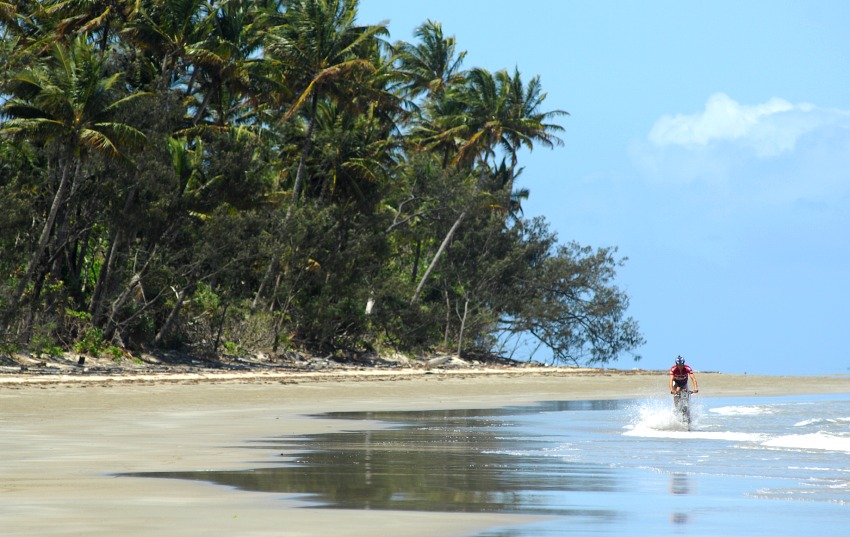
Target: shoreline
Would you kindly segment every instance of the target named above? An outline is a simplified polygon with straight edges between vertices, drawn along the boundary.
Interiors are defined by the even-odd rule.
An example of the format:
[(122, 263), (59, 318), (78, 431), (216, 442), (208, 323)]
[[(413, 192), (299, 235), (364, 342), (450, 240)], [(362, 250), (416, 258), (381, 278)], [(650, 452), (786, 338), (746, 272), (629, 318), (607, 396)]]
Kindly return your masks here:
[[(17, 354), (0, 360), (0, 389), (12, 386), (45, 385), (191, 384), (266, 383), (338, 382), (414, 380), (429, 377), (463, 379), (548, 377), (567, 378), (597, 377), (636, 378), (667, 378), (668, 370), (627, 369), (550, 365), (537, 362), (520, 362), (509, 359), (465, 360), (453, 355), (440, 354), (412, 359), (402, 355), (378, 356), (354, 356), (347, 360), (339, 360), (329, 356), (324, 358), (296, 353), (285, 353), (275, 358), (262, 354), (240, 357), (224, 355), (211, 359), (171, 354), (156, 356), (147, 354), (121, 359), (65, 353), (60, 356), (40, 358)], [(789, 389), (784, 379), (800, 379), (791, 386), (808, 387), (814, 379), (825, 386), (816, 389), (827, 389), (837, 382), (850, 381), (850, 373), (803, 375), (776, 375), (695, 371), (698, 381), (705, 376), (723, 379), (724, 391), (733, 383), (759, 386), (762, 390), (773, 391), (772, 384), (778, 382)]]
[[(474, 370), (394, 370), (256, 373), (189, 373), (145, 376), (43, 375), (0, 375), (0, 476), (0, 523), (5, 535), (163, 535), (285, 535), (299, 536), (401, 534), (415, 537), (470, 535), (492, 527), (531, 522), (528, 516), (497, 513), (446, 513), (349, 511), (333, 509), (292, 509), (302, 504), (296, 497), (237, 491), (200, 482), (121, 477), (114, 475), (138, 472), (256, 468), (279, 463), (279, 453), (268, 453), (250, 444), (256, 439), (376, 427), (376, 423), (314, 417), (320, 414), (341, 411), (479, 408), (529, 404), (539, 401), (666, 397), (666, 372), (540, 368), (483, 368)], [(697, 372), (701, 396), (769, 396), (815, 394), (850, 394), (850, 377), (771, 377)]]
[[(167, 372), (141, 370), (132, 368), (108, 371), (69, 368), (19, 371), (15, 368), (0, 368), (0, 388), (45, 385), (95, 385), (147, 384), (244, 384), (276, 382), (280, 383), (390, 381), (416, 381), (430, 376), (443, 379), (529, 378), (540, 377), (575, 379), (579, 378), (606, 377), (624, 379), (649, 377), (666, 381), (668, 371), (636, 369), (627, 370), (604, 368), (522, 365), (518, 366), (472, 366), (444, 368), (348, 366), (332, 367), (318, 370), (305, 368), (282, 369), (266, 368), (247, 369), (238, 371), (224, 369), (191, 367), (172, 368)], [(774, 383), (778, 382), (783, 386), (778, 392), (800, 389), (830, 390), (832, 386), (850, 384), (850, 374), (794, 375), (752, 375), (737, 373), (705, 372), (695, 371), (699, 384), (703, 377), (722, 379), (722, 388), (714, 395), (725, 395), (732, 383), (749, 384), (771, 391)], [(785, 383), (788, 379), (796, 379), (790, 387)], [(823, 384), (818, 388), (811, 385)]]

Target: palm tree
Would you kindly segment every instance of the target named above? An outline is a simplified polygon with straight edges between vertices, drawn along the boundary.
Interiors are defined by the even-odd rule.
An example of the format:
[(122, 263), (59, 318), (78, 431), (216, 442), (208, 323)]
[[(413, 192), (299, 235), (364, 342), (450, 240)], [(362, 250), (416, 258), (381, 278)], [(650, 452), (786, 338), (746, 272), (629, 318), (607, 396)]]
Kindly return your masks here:
[[(479, 176), (483, 178), (489, 173), (489, 162), (496, 159), (496, 151), (499, 147), (511, 157), (512, 167), (517, 161), (517, 154), (522, 146), (531, 149), (536, 141), (548, 147), (564, 143), (553, 133), (564, 130), (562, 126), (543, 122), (550, 118), (568, 114), (560, 110), (545, 112), (539, 110), (546, 96), (540, 91), (539, 77), (535, 77), (526, 89), (523, 85), (519, 72), (512, 77), (505, 71), (500, 71), (493, 75), (483, 68), (475, 68), (468, 73), (466, 84), (447, 96), (449, 100), (458, 103), (455, 114), (447, 118), (445, 123), (449, 128), (432, 136), (436, 142), (453, 140), (461, 137), (462, 141), (452, 162), (456, 165), (472, 168), (477, 161), (479, 168)], [(411, 304), (416, 302), (427, 280), (452, 237), (468, 213), (468, 208), (462, 211), (445, 237), (421, 279), (411, 299)], [(474, 194), (482, 184), (480, 179), (476, 184)]]
[(192, 63), (191, 59), (196, 48), (210, 33), (210, 13), (205, 9), (203, 0), (162, 0), (143, 7), (136, 18), (125, 28), (125, 33), (132, 43), (148, 55), (151, 62), (156, 64), (159, 76), (166, 80), (168, 86), (184, 85), (188, 95), (189, 91)]
[(15, 17), (17, 13), (15, 7), (11, 4), (4, 2), (0, 2), (0, 95), (2, 95), (2, 89), (5, 84), (7, 74), (11, 68), (11, 63), (19, 37), (9, 27), (10, 22), (14, 24)]
[(108, 75), (104, 61), (86, 41), (86, 36), (80, 36), (66, 46), (59, 42), (52, 47), (52, 55), (43, 66), (25, 70), (13, 76), (10, 85), (11, 98), (2, 107), (2, 115), (11, 118), (3, 123), (0, 134), (25, 137), (30, 140), (47, 144), (55, 143), (59, 150), (58, 162), (59, 180), (37, 243), (13, 297), (12, 310), (24, 297), (25, 289), (41, 263), (55, 229), (62, 229), (62, 223), (56, 221), (61, 209), (74, 191), (82, 164), (90, 154), (99, 153), (114, 158), (125, 158), (121, 147), (142, 142), (145, 137), (138, 129), (114, 119), (117, 114), (147, 94), (141, 93), (126, 95), (120, 91), (121, 77), (117, 74)]
[(2, 26), (2, 54), (0, 58), (5, 70), (12, 70), (19, 69), (21, 65), (26, 65), (45, 51), (56, 39), (55, 34), (52, 29), (54, 23), (51, 16), (45, 6), (40, 2), (32, 0), (25, 0), (17, 2), (0, 2), (0, 26)]
[(494, 208), (506, 217), (506, 221), (510, 220), (516, 223), (521, 223), (520, 217), (523, 213), (522, 204), (523, 200), (527, 200), (530, 196), (530, 192), (528, 188), (512, 188), (515, 181), (521, 174), (524, 168), (516, 168), (512, 165), (508, 165), (504, 157), (498, 167), (493, 170), (492, 179), (491, 191), (497, 194), (501, 193), (504, 197), (499, 201), (494, 204)]
[[(396, 44), (398, 69), (404, 85), (404, 95), (414, 112), (413, 126), (408, 140), (414, 148), (438, 151), (442, 156), (442, 167), (446, 168), (457, 149), (457, 144), (450, 132), (457, 127), (450, 122), (465, 110), (460, 101), (446, 97), (457, 85), (464, 84), (466, 73), (460, 69), (467, 52), (457, 52), (454, 37), (444, 37), (442, 27), (439, 23), (428, 20), (417, 28), (414, 34), (421, 41), (416, 45), (403, 42)], [(424, 98), (420, 104), (417, 98)]]
[(380, 121), (371, 114), (349, 114), (333, 103), (322, 102), (319, 108), (316, 121), (316, 138), (314, 154), (323, 176), (322, 184), (316, 186), (319, 196), (330, 199), (342, 206), (353, 204), (362, 212), (371, 212), (380, 201), (379, 190), (393, 162), (393, 153), (387, 149), (391, 142), (387, 140)]
[(536, 142), (550, 148), (564, 143), (553, 133), (565, 130), (559, 125), (545, 122), (552, 117), (567, 115), (566, 111), (558, 110), (544, 112), (539, 110), (547, 94), (541, 94), (539, 77), (535, 77), (525, 89), (517, 70), (512, 78), (504, 69), (493, 75), (483, 68), (476, 68), (469, 72), (467, 84), (460, 89), (457, 96), (466, 107), (463, 137), (465, 141), (458, 151), (454, 161), (471, 163), (478, 159), (482, 160), (495, 159), (497, 147), (510, 156), (512, 165), (516, 164), (518, 151), (524, 146), (531, 150)]
[(513, 76), (508, 76), (507, 71), (501, 71), (498, 75), (502, 80), (502, 91), (508, 92), (512, 120), (503, 131), (503, 137), (511, 155), (511, 163), (513, 167), (517, 162), (517, 153), (522, 146), (531, 151), (536, 143), (547, 148), (562, 147), (564, 142), (554, 134), (565, 131), (563, 127), (550, 121), (555, 118), (569, 115), (567, 111), (559, 110), (542, 111), (541, 107), (548, 94), (543, 92), (539, 76), (535, 76), (526, 87), (522, 82), (520, 72), (516, 68)]
[[(282, 114), (282, 121), (286, 122), (297, 114), (301, 114), (304, 126), (294, 183), (284, 222), (288, 222), (301, 197), (307, 177), (307, 165), (312, 153), (319, 115), (322, 107), (345, 109), (358, 112), (379, 120), (386, 132), (395, 128), (395, 108), (398, 99), (387, 90), (392, 78), (391, 62), (381, 55), (381, 38), (389, 34), (385, 25), (364, 26), (356, 24), (358, 0), (286, 0), (283, 16), (277, 16), (273, 11), (266, 17), (274, 22), (267, 35), (265, 60), (274, 66), (280, 66), (286, 83), (281, 85), (278, 102), (293, 101)], [(277, 265), (277, 257), (272, 257), (254, 300), (255, 308)]]
[(234, 122), (245, 123), (249, 120), (244, 114), (249, 107), (245, 101), (250, 95), (252, 79), (260, 75), (259, 67), (262, 62), (257, 53), (262, 47), (263, 28), (255, 20), (255, 12), (246, 1), (222, 2), (209, 16), (209, 35), (194, 48), (191, 58), (194, 70), (194, 79), (198, 87), (200, 100), (197, 104), (192, 123), (198, 125), (207, 113), (211, 112), (212, 116), (207, 123), (221, 127)]
[(293, 207), (298, 202), (305, 182), (307, 160), (310, 155), (314, 129), (320, 100), (346, 93), (349, 83), (357, 72), (373, 72), (376, 68), (364, 52), (370, 52), (369, 41), (388, 34), (385, 25), (361, 26), (356, 24), (358, 0), (291, 0), (287, 5), (281, 24), (270, 33), (266, 49), (269, 56), (282, 65), (290, 86), (295, 88), (295, 101), (283, 115), (284, 122), (306, 107), (305, 115), (306, 127), (292, 194)]
[(86, 34), (92, 39), (98, 42), (101, 52), (105, 52), (110, 45), (110, 41), (133, 16), (139, 9), (142, 0), (51, 0), (43, 3), (48, 11), (58, 17), (55, 30), (57, 38), (62, 39), (70, 35)]
[(464, 81), (461, 65), (466, 55), (465, 51), (457, 53), (455, 37), (444, 37), (441, 24), (427, 19), (427, 21), (415, 29), (414, 35), (421, 41), (415, 45), (403, 42), (397, 44), (398, 70), (404, 78), (407, 86), (407, 97), (413, 99), (424, 94), (426, 99), (444, 94), (447, 89)]

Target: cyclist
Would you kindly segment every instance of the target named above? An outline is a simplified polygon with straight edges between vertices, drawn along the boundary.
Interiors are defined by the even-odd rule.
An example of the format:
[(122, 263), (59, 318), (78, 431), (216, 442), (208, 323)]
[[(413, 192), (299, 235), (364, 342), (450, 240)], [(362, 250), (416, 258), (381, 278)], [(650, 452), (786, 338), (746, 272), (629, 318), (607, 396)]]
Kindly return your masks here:
[(670, 392), (675, 395), (679, 391), (688, 389), (688, 378), (693, 381), (693, 393), (698, 393), (698, 386), (696, 378), (691, 367), (685, 364), (685, 360), (682, 356), (678, 356), (675, 361), (675, 365), (670, 368), (670, 378), (669, 382), (670, 386)]

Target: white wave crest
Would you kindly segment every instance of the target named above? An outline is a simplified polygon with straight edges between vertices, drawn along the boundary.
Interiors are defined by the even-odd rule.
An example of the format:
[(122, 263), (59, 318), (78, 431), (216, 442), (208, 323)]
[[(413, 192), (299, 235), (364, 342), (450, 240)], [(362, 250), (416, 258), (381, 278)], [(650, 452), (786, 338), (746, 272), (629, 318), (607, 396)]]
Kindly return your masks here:
[(691, 439), (726, 441), (737, 442), (746, 442), (757, 443), (764, 440), (765, 436), (761, 434), (726, 431), (711, 432), (705, 431), (696, 431), (656, 430), (645, 427), (635, 427), (622, 434), (628, 436), (652, 438)]
[(773, 412), (770, 408), (762, 406), (730, 406), (715, 408), (708, 410), (712, 413), (725, 416), (748, 416), (769, 414)]
[(796, 427), (805, 427), (815, 425), (822, 425), (827, 424), (831, 425), (838, 424), (850, 423), (850, 417), (845, 417), (843, 418), (818, 418), (801, 421), (793, 425)]
[(850, 436), (840, 436), (819, 431), (811, 434), (779, 436), (762, 442), (762, 446), (775, 448), (798, 449), (807, 450), (830, 451), (850, 453)]

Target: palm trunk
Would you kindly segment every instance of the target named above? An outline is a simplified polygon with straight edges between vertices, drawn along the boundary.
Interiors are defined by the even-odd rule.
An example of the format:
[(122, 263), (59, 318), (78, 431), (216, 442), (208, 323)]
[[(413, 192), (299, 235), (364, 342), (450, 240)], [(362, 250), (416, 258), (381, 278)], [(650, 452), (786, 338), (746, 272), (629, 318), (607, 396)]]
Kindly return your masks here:
[(160, 345), (171, 330), (171, 327), (174, 325), (185, 300), (186, 291), (192, 286), (186, 286), (179, 291), (176, 302), (162, 326), (154, 339), (155, 345)]
[(279, 291), (282, 275), (279, 271), (275, 279), (275, 284), (271, 294), (271, 300), (269, 301), (268, 310), (270, 313), (274, 311), (275, 302)]
[[(54, 222), (55, 233), (51, 243), (53, 247), (51, 252), (48, 272), (55, 278), (64, 280), (68, 275), (62, 270), (63, 264), (70, 269), (71, 260), (68, 241), (70, 236), (69, 225), (70, 216), (69, 215), (70, 204), (65, 204), (59, 211)], [(68, 196), (69, 200), (76, 196), (73, 187)], [(48, 248), (48, 252), (52, 249)]]
[(105, 290), (116, 255), (119, 241), (120, 231), (116, 231), (111, 238), (104, 264), (102, 266), (89, 303), (89, 313), (91, 314), (92, 322), (98, 326), (103, 310), (103, 298)]
[(252, 311), (256, 310), (260, 302), (262, 296), (271, 278), (277, 263), (277, 257), (275, 256), (270, 261), (254, 297), (251, 307)]
[(14, 311), (23, 299), (26, 287), (30, 281), (47, 248), (55, 221), (64, 202), (73, 180), (71, 168), (74, 167), (73, 175), (76, 176), (79, 163), (75, 158), (65, 163), (57, 192), (54, 196), (48, 216), (45, 222), (37, 245), (29, 260), (25, 273), (19, 282), (9, 311)]
[(93, 261), (92, 259), (87, 260), (86, 256), (89, 240), (93, 232), (93, 227), (88, 227), (77, 235), (73, 242), (66, 247), (68, 262), (67, 278), (80, 304), (82, 303), (82, 298), (86, 292), (86, 284), (85, 280), (82, 276)]
[(444, 336), (442, 348), (447, 351), (448, 347), (449, 337), (451, 322), (451, 303), (447, 287), (444, 291), (444, 296), (446, 303), (446, 317), (444, 331)]
[(120, 309), (133, 294), (136, 289), (141, 285), (141, 277), (138, 273), (133, 276), (125, 289), (112, 303), (104, 332), (104, 340), (110, 341), (118, 326), (116, 318)]
[[(89, 305), (89, 312), (95, 325), (98, 325), (103, 312), (103, 306), (105, 293), (117, 255), (117, 252), (122, 240), (124, 233), (119, 229), (112, 234), (105, 261), (100, 271)], [(132, 206), (137, 189), (133, 187), (128, 194), (124, 207), (123, 214), (127, 214)]]
[(458, 338), (457, 354), (460, 358), (462, 348), (465, 326), (468, 314), (468, 308), (469, 300), (470, 299), (466, 298), (464, 304), (464, 310), (460, 326)]
[[(104, 337), (108, 342), (118, 328), (120, 324), (117, 319), (119, 312), (124, 305), (135, 293), (136, 289), (142, 287), (142, 278), (146, 273), (152, 261), (156, 256), (157, 247), (155, 245), (141, 268), (133, 275), (125, 288), (122, 292), (111, 304), (104, 330)], [(142, 288), (141, 293), (144, 298), (144, 289)]]
[(411, 273), (411, 283), (415, 282), (418, 274), (418, 268), (420, 260), (422, 247), (422, 241), (417, 241), (415, 246), (414, 259), (412, 268)]
[[(418, 300), (425, 283), (429, 277), (454, 234), (464, 219), (470, 208), (465, 208), (457, 219), (447, 234), (431, 262), (422, 277), (413, 296), (410, 301), (410, 305), (415, 304)], [(473, 189), (472, 198), (474, 200), (477, 194), (484, 175), (484, 170), (482, 167), (481, 176)]]
[(306, 163), (311, 151), (311, 143), (312, 133), (314, 129), (318, 105), (318, 96), (313, 93), (308, 126), (296, 175), (295, 183), (293, 187), (292, 203), (288, 209), (286, 217), (287, 221), (291, 215), (294, 207), (297, 205), (302, 191), (306, 173)]
[(212, 87), (206, 94), (193, 119), (193, 125), (197, 125), (200, 121), (209, 105), (210, 100), (213, 96), (213, 92)]
[(419, 283), (415, 292), (410, 301), (411, 305), (415, 304), (418, 300), (424, 286), (431, 273), (434, 269), (453, 236), (465, 217), (468, 211), (464, 210), (457, 219), (445, 237)]

